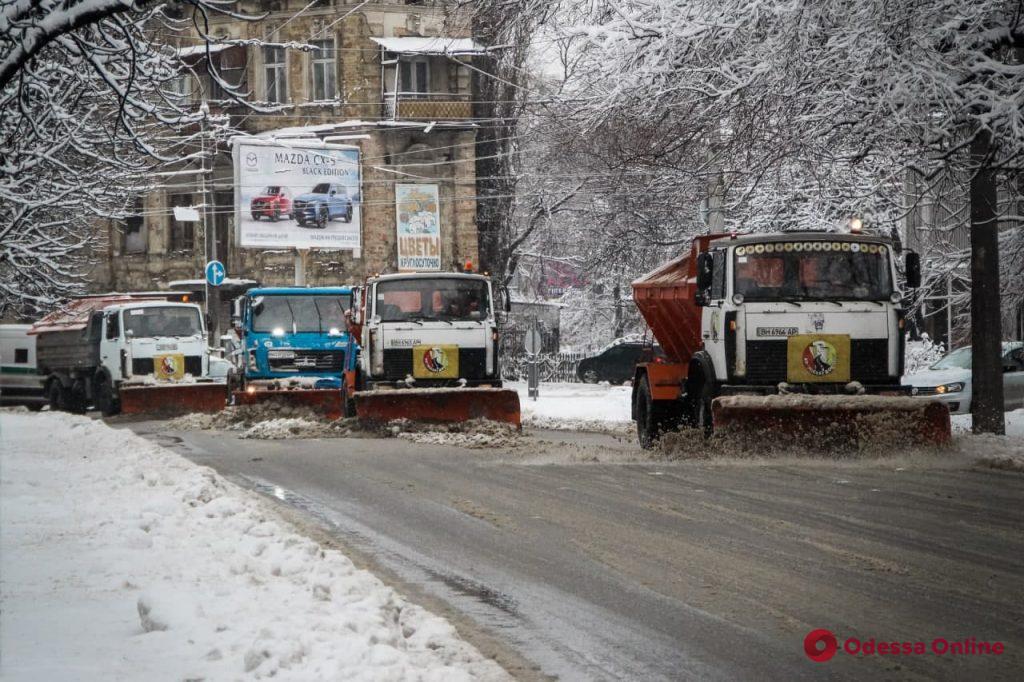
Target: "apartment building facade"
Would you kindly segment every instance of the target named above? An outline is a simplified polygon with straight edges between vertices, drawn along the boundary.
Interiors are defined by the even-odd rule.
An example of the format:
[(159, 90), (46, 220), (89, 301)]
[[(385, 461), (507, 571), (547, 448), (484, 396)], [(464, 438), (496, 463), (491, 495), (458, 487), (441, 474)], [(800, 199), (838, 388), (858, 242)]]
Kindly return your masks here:
[[(192, 106), (207, 106), (244, 134), (296, 143), (334, 141), (359, 148), (360, 159), (361, 248), (357, 250), (311, 250), (303, 257), (307, 285), (355, 283), (372, 273), (397, 270), (396, 184), (436, 185), (442, 270), (477, 262), (475, 147), (477, 124), (472, 121), (473, 83), (486, 49), (473, 41), (469, 26), (450, 2), (359, 2), (355, 0), (242, 0), (232, 5), (237, 12), (265, 16), (255, 21), (211, 16), (209, 32), (213, 39), (208, 46), (192, 29), (158, 35), (176, 49), (183, 68), (171, 89)], [(231, 147), (221, 139), (210, 169), (194, 164), (153, 179), (154, 189), (138, 196), (127, 219), (106, 223), (104, 249), (96, 253), (89, 283), (92, 291), (164, 289), (176, 281), (201, 279), (205, 262), (213, 257), (225, 263), (229, 276), (272, 286), (294, 283), (296, 255), (289, 248), (243, 248), (237, 243), (234, 184)], [(211, 61), (219, 78), (246, 93), (252, 108), (232, 100), (207, 66)]]

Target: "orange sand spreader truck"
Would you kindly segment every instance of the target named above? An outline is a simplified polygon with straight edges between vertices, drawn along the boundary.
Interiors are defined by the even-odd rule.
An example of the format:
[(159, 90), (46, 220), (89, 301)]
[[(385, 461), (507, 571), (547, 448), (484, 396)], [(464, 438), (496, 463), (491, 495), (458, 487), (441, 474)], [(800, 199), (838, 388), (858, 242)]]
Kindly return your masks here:
[(350, 349), (346, 354), (347, 364), (342, 389), (345, 413), (367, 423), (385, 423), (402, 418), (417, 422), (455, 423), (482, 418), (522, 426), (518, 393), (501, 385), (498, 322), (491, 282), (487, 276), (471, 272), (413, 272), (373, 276), (357, 289), (349, 322)]
[[(634, 301), (666, 356), (635, 367), (631, 411), (642, 447), (653, 448), (663, 433), (680, 427), (789, 442), (813, 446), (819, 442), (856, 444), (872, 427), (876, 435), (886, 422), (921, 444), (944, 444), (952, 438), (948, 411), (941, 404), (909, 398), (909, 387), (901, 385), (904, 361), (904, 318), (891, 239), (860, 233), (856, 219), (850, 232), (788, 232), (745, 234), (713, 234), (695, 237), (689, 251), (633, 282)], [(904, 265), (906, 287), (920, 287), (919, 254), (907, 252)]]

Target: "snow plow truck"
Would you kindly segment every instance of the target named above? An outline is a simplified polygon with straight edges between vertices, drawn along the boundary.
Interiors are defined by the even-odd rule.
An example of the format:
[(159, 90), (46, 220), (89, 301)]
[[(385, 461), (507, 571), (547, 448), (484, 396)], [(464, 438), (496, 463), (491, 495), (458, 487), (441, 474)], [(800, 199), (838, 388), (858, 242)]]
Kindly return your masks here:
[(517, 391), (502, 388), (499, 357), (499, 335), (490, 279), (477, 273), (431, 273), (386, 274), (370, 278), (356, 291), (354, 308), (350, 317), (350, 352), (342, 391), (346, 414), (372, 424), (401, 419), (423, 422), (459, 422), (480, 418), (504, 422), (520, 427), (520, 407)]
[[(754, 234), (715, 234), (696, 237), (686, 253), (633, 282), (634, 301), (666, 356), (635, 367), (631, 410), (641, 446), (651, 448), (664, 432), (684, 427), (702, 430), (707, 435), (717, 430), (750, 438), (813, 439), (823, 434), (856, 443), (865, 424), (892, 417), (921, 444), (943, 444), (951, 438), (949, 412), (938, 403), (915, 402), (901, 383), (904, 362), (905, 324), (891, 240), (853, 232), (786, 232)], [(907, 252), (905, 266), (907, 287), (920, 286), (920, 263), (917, 253)]]
[(28, 333), (36, 336), (37, 371), (43, 376), (44, 388), (51, 409), (83, 414), (91, 405), (107, 416), (118, 414), (167, 414), (193, 412), (216, 412), (225, 408), (227, 397), (226, 384), (209, 379), (209, 351), (202, 310), (194, 303), (169, 301), (165, 298), (122, 295), (102, 295), (74, 300), (63, 309), (50, 314), (34, 324)]
[(251, 289), (236, 301), (230, 352), (234, 366), (232, 378), (232, 401), (237, 405), (252, 405), (267, 401), (310, 408), (334, 419), (342, 417), (341, 381), (349, 346), (346, 315), (352, 304), (352, 289), (348, 287), (275, 287)]

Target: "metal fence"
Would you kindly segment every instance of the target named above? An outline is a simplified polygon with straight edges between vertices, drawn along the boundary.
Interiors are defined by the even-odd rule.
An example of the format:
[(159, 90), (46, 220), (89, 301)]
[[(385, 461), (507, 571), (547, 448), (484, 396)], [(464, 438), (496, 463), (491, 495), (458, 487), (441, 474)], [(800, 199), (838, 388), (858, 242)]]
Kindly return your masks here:
[[(538, 356), (540, 382), (579, 382), (576, 372), (580, 360), (587, 356), (583, 352), (568, 352), (542, 353)], [(510, 352), (510, 348), (502, 355), (502, 375), (505, 380), (515, 381), (520, 380), (525, 381), (527, 376), (527, 355), (520, 347), (519, 351)]]

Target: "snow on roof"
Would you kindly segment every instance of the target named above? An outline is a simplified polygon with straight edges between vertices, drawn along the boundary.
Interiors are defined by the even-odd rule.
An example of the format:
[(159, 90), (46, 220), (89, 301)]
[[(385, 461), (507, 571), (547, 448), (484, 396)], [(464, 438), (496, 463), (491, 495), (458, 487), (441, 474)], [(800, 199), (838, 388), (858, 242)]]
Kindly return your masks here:
[(370, 38), (387, 51), (402, 54), (424, 54), (456, 56), (461, 55), (477, 55), (486, 53), (486, 48), (470, 38), (424, 37), (408, 37), (374, 38)]
[(178, 48), (177, 55), (180, 58), (186, 58), (201, 55), (205, 55), (208, 48), (211, 53), (215, 53), (224, 50), (232, 45), (226, 44), (208, 44), (204, 43), (198, 45)]
[(93, 297), (72, 300), (62, 309), (50, 313), (31, 326), (30, 334), (38, 334), (43, 332), (68, 331), (83, 329), (87, 326), (90, 315), (94, 312), (103, 309), (108, 306), (121, 303), (138, 302), (146, 299), (125, 295), (102, 295)]

